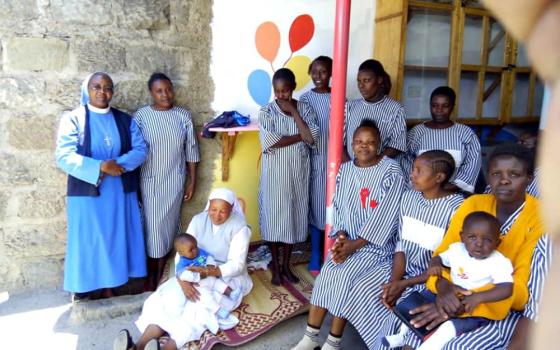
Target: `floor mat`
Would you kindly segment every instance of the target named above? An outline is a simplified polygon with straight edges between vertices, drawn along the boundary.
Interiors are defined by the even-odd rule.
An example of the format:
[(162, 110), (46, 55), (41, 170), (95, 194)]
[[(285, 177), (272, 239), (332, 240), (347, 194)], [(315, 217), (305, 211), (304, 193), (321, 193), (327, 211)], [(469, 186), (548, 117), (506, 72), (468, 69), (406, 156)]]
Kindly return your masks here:
[(286, 281), (282, 286), (275, 286), (270, 283), (271, 277), (270, 271), (259, 270), (250, 272), (254, 285), (253, 289), (249, 295), (244, 298), (242, 304), (232, 313), (241, 320), (236, 327), (230, 330), (220, 331), (216, 336), (207, 331), (203, 335), (200, 341), (192, 342), (185, 345), (181, 350), (207, 350), (220, 343), (229, 346), (238, 346), (246, 343), (263, 334), (279, 323), (290, 318), (308, 311), (314, 279), (307, 269), (308, 253), (304, 250), (299, 254), (294, 251), (293, 261), (295, 265), (293, 269), (295, 274), (300, 278), (299, 284), (292, 284)]

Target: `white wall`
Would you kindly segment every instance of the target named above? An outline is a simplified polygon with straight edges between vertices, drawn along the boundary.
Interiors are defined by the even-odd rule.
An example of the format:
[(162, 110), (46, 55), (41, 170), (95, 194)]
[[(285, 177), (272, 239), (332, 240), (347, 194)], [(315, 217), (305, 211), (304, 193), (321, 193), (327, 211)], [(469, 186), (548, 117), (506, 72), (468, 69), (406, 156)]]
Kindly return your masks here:
[[(332, 57), (335, 14), (335, 0), (310, 0), (306, 1), (296, 0), (245, 0), (241, 1), (215, 0), (213, 7), (212, 35), (213, 39), (211, 73), (215, 86), (214, 100), (212, 106), (217, 113), (226, 110), (237, 110), (243, 113), (247, 113), (256, 119), (259, 107), (250, 95), (247, 85), (247, 80), (251, 72), (259, 68), (268, 72), (271, 78), (273, 73), (270, 63), (259, 54), (255, 45), (255, 32), (260, 24), (267, 21), (273, 21), (278, 28), (281, 36), (279, 51), (272, 65), (275, 70), (280, 69), (291, 54), (288, 39), (290, 26), (297, 15), (308, 14), (313, 18), (315, 29), (314, 35), (308, 44), (293, 55), (305, 55), (310, 61), (320, 55), (327, 55)], [(347, 97), (354, 98), (359, 96), (356, 84), (357, 68), (362, 61), (372, 57), (373, 48), (375, 0), (356, 0), (352, 2), (348, 70)], [(314, 84), (310, 81), (295, 93), (296, 98), (302, 93), (312, 88)]]

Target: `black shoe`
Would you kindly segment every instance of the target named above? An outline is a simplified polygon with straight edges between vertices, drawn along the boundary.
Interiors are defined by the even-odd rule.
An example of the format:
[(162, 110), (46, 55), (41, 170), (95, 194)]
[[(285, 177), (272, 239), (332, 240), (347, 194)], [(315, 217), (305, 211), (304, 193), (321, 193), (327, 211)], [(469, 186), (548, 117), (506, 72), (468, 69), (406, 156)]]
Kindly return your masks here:
[(134, 344), (130, 335), (127, 329), (122, 329), (114, 340), (113, 345), (113, 350), (127, 350), (132, 349), (134, 348)]
[(88, 292), (84, 292), (86, 293), (72, 293), (72, 295), (71, 300), (73, 304), (82, 302), (87, 301), (90, 299), (90, 293)]

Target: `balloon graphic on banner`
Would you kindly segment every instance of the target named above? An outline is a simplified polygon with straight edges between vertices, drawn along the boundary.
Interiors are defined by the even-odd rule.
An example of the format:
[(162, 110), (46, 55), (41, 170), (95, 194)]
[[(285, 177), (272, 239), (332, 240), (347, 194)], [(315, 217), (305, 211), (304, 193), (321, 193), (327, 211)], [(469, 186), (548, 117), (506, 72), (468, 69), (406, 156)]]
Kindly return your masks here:
[(255, 36), (255, 43), (257, 50), (261, 56), (272, 64), (278, 52), (280, 45), (280, 33), (276, 25), (272, 22), (264, 22), (259, 25), (256, 31)]
[(249, 92), (252, 98), (257, 104), (261, 106), (266, 105), (270, 101), (271, 95), (271, 78), (268, 72), (258, 69), (251, 72), (248, 78), (247, 84)]
[(291, 25), (289, 32), (289, 42), (291, 51), (294, 52), (299, 50), (305, 46), (312, 39), (314, 32), (314, 23), (311, 15), (304, 14), (295, 18)]
[(309, 66), (311, 62), (310, 58), (306, 56), (294, 56), (286, 63), (285, 67), (290, 69), (295, 75), (296, 79), (296, 86), (295, 91), (298, 91), (302, 89), (308, 84), (310, 80), (310, 76), (308, 73)]

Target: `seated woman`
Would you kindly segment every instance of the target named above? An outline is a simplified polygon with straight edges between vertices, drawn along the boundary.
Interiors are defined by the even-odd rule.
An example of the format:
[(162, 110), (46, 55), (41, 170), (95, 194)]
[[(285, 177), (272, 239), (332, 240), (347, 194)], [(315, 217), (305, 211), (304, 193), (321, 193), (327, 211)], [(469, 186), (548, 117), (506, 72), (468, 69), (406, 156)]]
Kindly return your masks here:
[(381, 135), (373, 120), (364, 119), (354, 133), (352, 144), (354, 159), (341, 165), (338, 175), (333, 202), (333, 225), (329, 236), (338, 238), (329, 256), (315, 282), (311, 299), (311, 304), (306, 331), (302, 339), (292, 350), (312, 350), (319, 347), (319, 330), (328, 311), (333, 317), (328, 338), (321, 348), (322, 350), (339, 349), (342, 335), (346, 322), (343, 311), (347, 303), (363, 296), (350, 293), (353, 284), (367, 276), (374, 278), (377, 291), (377, 305), (367, 305), (379, 309), (380, 317), (367, 320), (374, 327), (379, 327), (382, 314), (387, 318), (390, 313), (379, 301), (381, 290), (379, 286), (387, 281), (391, 272), (392, 255), (396, 246), (399, 206), (404, 182), (400, 168), (396, 162), (387, 156), (380, 155)]
[[(237, 319), (232, 316), (225, 319), (218, 319), (206, 309), (197, 304), (200, 294), (195, 284), (172, 277), (162, 285), (145, 301), (142, 312), (136, 324), (143, 333), (137, 343), (133, 343), (127, 330), (120, 332), (114, 343), (114, 350), (142, 349), (178, 349), (188, 342), (199, 339), (203, 332), (216, 322), (220, 329), (230, 329), (238, 323)], [(238, 200), (233, 192), (226, 188), (212, 190), (205, 210), (193, 217), (186, 231), (198, 240), (199, 246), (213, 256), (219, 266), (191, 267), (190, 270), (200, 273), (202, 277), (214, 276), (222, 279), (233, 289), (240, 288), (245, 296), (251, 291), (253, 284), (246, 268), (246, 260), (251, 233)], [(176, 288), (177, 282), (181, 287), (186, 297), (190, 302), (186, 303), (181, 312), (171, 315), (164, 310), (166, 295)], [(235, 300), (225, 297), (220, 300), (220, 306), (229, 312), (240, 305), (241, 298)], [(174, 263), (178, 261), (177, 255)], [(161, 339), (165, 335), (170, 336)]]
[[(533, 177), (533, 161), (531, 153), (521, 146), (512, 144), (498, 146), (489, 159), (488, 177), (492, 190), (492, 194), (475, 195), (468, 198), (455, 213), (442, 243), (435, 251), (435, 255), (447, 249), (449, 245), (460, 240), (460, 227), (465, 217), (470, 213), (476, 211), (486, 211), (496, 216), (501, 224), (502, 240), (497, 250), (511, 260), (514, 266), (514, 285), (512, 297), (502, 301), (493, 303), (472, 316), (479, 316), (511, 310), (503, 321), (494, 321), (472, 332), (466, 333), (447, 343), (444, 349), (467, 349), (478, 348), (487, 350), (496, 349), (520, 349), (525, 347), (515, 347), (525, 342), (530, 321), (535, 320), (539, 295), (550, 259), (550, 240), (544, 235), (544, 225), (539, 213), (539, 201), (525, 192)], [(457, 294), (457, 288), (446, 279), (429, 278), (427, 286), (438, 294), (435, 303), (427, 304), (411, 311), (418, 315), (412, 322), (418, 327), (427, 325), (431, 330), (447, 319), (463, 312), (463, 306)], [(405, 341), (409, 346), (417, 347), (421, 341), (409, 332)]]

